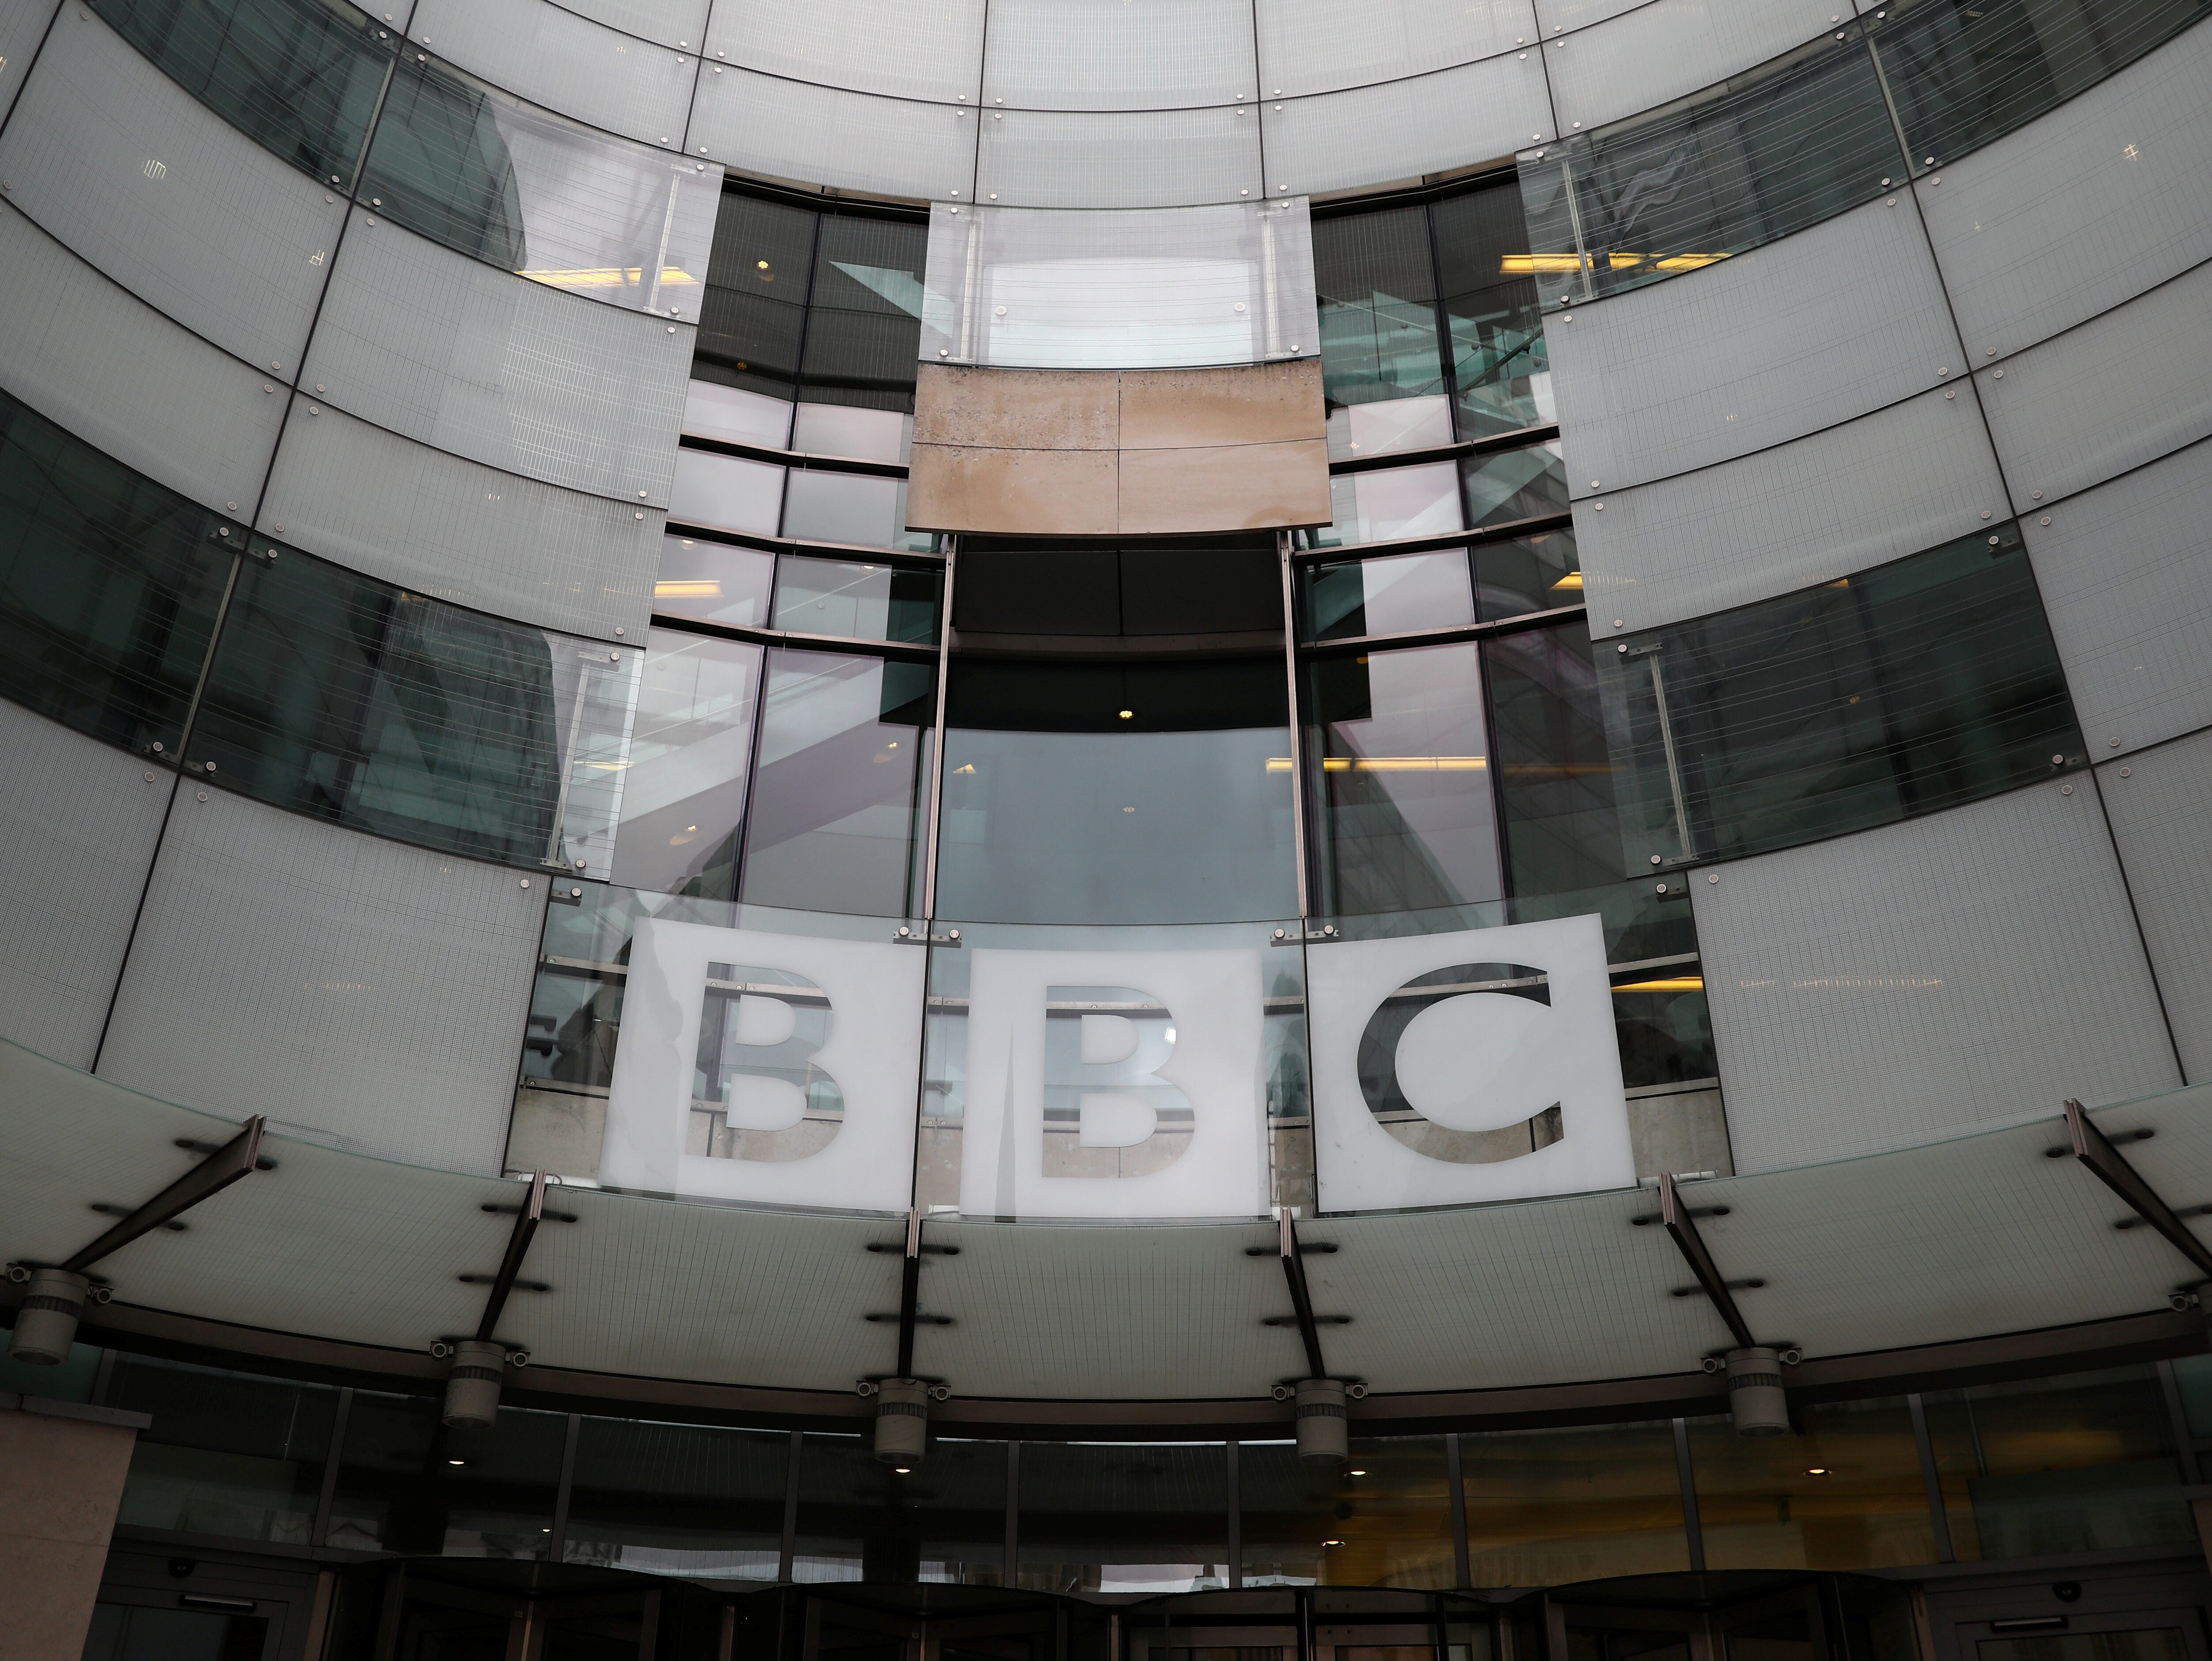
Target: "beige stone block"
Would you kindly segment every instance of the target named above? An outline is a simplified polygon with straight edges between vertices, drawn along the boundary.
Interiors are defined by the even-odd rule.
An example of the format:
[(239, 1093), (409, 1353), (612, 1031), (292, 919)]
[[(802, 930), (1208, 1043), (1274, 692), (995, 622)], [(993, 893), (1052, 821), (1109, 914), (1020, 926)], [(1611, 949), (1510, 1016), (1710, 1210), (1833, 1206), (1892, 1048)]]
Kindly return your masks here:
[(1119, 529), (1122, 534), (1191, 533), (1326, 524), (1331, 516), (1326, 442), (1319, 438), (1288, 442), (1179, 449), (1125, 449), (1121, 456)]
[(915, 443), (911, 455), (907, 522), (913, 529), (1064, 536), (1105, 536), (1116, 532), (1118, 454), (1114, 451), (971, 448)]
[(89, 1422), (27, 1411), (0, 1411), (0, 1652), (14, 1661), (77, 1661), (82, 1655), (137, 1434), (127, 1427)]
[(107, 1555), (107, 1547), (0, 1534), (0, 1652), (13, 1661), (81, 1661)]
[(914, 441), (955, 447), (1041, 450), (1111, 450), (1119, 447), (1120, 377), (1111, 371), (1000, 369), (924, 364), (918, 367)]
[(1324, 438), (1326, 427), (1321, 366), (1318, 358), (1289, 362), (1203, 369), (1123, 371), (1121, 376), (1121, 445), (1123, 449), (1184, 448), (1218, 445), (1270, 443)]

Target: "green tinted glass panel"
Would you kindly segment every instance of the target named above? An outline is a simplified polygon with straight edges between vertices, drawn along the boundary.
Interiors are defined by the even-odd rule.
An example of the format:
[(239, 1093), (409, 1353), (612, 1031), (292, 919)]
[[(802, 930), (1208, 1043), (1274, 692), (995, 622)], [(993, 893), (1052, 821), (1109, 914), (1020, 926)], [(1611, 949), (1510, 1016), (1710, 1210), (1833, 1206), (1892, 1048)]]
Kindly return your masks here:
[(497, 117), (497, 103), (488, 91), (439, 66), (407, 65), (397, 75), (370, 154), (365, 190), (389, 217), (459, 252), (513, 271), (530, 265), (520, 179)]
[(778, 567), (774, 627), (799, 632), (920, 643), (934, 643), (940, 576), (937, 570), (785, 555)]
[(428, 847), (529, 867), (546, 858), (560, 788), (551, 644), (544, 633), (401, 590), (285, 548), (270, 560), (256, 538), (219, 642), (190, 751), (189, 765), (216, 763), (216, 779), (277, 806)]
[(692, 372), (695, 377), (785, 399), (791, 399), (797, 380), (817, 216), (804, 209), (731, 192), (724, 193), (715, 229)]
[(805, 338), (803, 400), (908, 412), (912, 411), (927, 231), (924, 224), (831, 215), (823, 216)]
[[(1627, 858), (1633, 871), (1652, 853), (1731, 858), (1787, 847), (1975, 800), (2050, 775), (2055, 759), (2079, 760), (2082, 745), (2017, 526), (2008, 525), (1835, 582), (1633, 638), (1607, 665), (1628, 771)], [(1676, 836), (1676, 801), (1688, 830)]]
[(1522, 164), (1521, 182), (1531, 248), (1531, 273), (1546, 302), (1621, 290), (1674, 276), (1766, 242), (1875, 198), (1905, 171), (1868, 46), (1856, 39), (1811, 46), (1658, 109), (1548, 147)]
[(1435, 279), (1425, 212), (1417, 207), (1317, 221), (1312, 228), (1325, 397), (1329, 408), (1436, 393), (1444, 391), (1443, 366), (1438, 335)]
[(283, 161), (327, 183), (352, 185), (392, 50), (368, 15), (337, 0), (88, 0), (95, 10), (153, 62), (217, 114)]
[(1902, 14), (1875, 37), (1917, 169), (1940, 164), (2019, 126), (2112, 73), (2212, 10), (2206, 0), (1925, 0), (1890, 10)]
[(216, 517), (131, 471), (0, 392), (0, 695), (101, 741), (142, 752), (175, 754), (191, 693), (205, 660), (240, 526)]
[(1555, 421), (1537, 291), (1528, 258), (1529, 242), (1519, 191), (1510, 183), (1468, 192), (1435, 204), (1431, 215), (1455, 392), (1460, 437), (1472, 439)]

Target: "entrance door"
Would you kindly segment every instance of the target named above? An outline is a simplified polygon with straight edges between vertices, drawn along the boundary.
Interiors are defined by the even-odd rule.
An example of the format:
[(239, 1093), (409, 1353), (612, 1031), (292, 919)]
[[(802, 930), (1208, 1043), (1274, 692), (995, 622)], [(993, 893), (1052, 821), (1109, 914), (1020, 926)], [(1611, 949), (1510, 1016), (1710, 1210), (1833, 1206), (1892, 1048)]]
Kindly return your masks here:
[(1938, 1661), (2212, 1661), (2207, 1648), (2205, 1599), (2212, 1591), (2201, 1574), (2153, 1572), (2042, 1582), (2030, 1585), (1946, 1593), (1930, 1590), (1926, 1603)]

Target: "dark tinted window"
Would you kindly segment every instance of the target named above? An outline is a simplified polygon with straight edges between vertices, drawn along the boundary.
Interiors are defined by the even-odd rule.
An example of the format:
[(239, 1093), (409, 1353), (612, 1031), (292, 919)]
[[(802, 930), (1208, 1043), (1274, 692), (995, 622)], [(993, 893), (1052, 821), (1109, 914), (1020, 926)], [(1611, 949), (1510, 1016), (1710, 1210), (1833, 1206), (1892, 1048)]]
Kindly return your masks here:
[(962, 545), (955, 590), (957, 626), (963, 631), (1044, 636), (1169, 636), (1273, 632), (1282, 627), (1281, 578), (1273, 541), (1224, 537), (1197, 543), (1118, 549), (1078, 546)]
[(1469, 439), (1555, 421), (1536, 287), (1528, 265), (1528, 237), (1517, 189), (1504, 186), (1474, 191), (1437, 203), (1431, 210), (1461, 436)]
[(1316, 222), (1312, 230), (1326, 399), (1330, 408), (1438, 392), (1444, 389), (1436, 307), (1437, 291), (1425, 210), (1405, 208)]
[(718, 216), (692, 370), (693, 376), (788, 399), (797, 380), (817, 215), (799, 208), (726, 192)]
[(1218, 1445), (1121, 1445), (1030, 1443), (1022, 1445), (1018, 1584), (1024, 1588), (1060, 1592), (1165, 1591), (1226, 1585), (1227, 1512), (1230, 1504), (1224, 1448)]
[(927, 1455), (902, 1473), (876, 1457), (867, 1438), (809, 1433), (801, 1455), (794, 1578), (800, 1580), (866, 1579), (872, 1582), (1000, 1585), (1006, 1554), (1006, 1445), (931, 1439)]
[(781, 1433), (588, 1417), (579, 1426), (564, 1561), (720, 1579), (774, 1580), (779, 1562), (790, 1438)]
[(830, 215), (823, 216), (805, 335), (801, 399), (811, 401), (908, 412), (912, 411), (927, 231), (924, 224)]
[(1609, 757), (1588, 627), (1577, 620), (1493, 639), (1483, 647), (1497, 749), (1494, 762), (1509, 886), (1519, 897), (1597, 887), (1617, 876), (1621, 849)]
[(362, 1391), (352, 1401), (344, 1435), (327, 1543), (340, 1548), (436, 1555), (531, 1559), (547, 1555), (567, 1430), (567, 1415), (501, 1407), (495, 1427), (470, 1431), (441, 1425), (438, 1396), (396, 1396)]
[(106, 1406), (152, 1415), (153, 1424), (136, 1439), (118, 1521), (129, 1525), (305, 1546), (310, 1537), (338, 1396), (335, 1389), (117, 1355), (110, 1377)]

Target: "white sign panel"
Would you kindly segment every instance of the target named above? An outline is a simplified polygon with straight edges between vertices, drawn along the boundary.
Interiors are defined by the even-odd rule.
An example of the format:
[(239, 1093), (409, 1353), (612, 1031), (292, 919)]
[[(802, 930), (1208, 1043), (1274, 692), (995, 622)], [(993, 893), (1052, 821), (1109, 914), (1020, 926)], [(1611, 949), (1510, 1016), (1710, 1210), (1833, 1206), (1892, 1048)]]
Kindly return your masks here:
[(1600, 918), (1594, 915), (1468, 932), (1314, 946), (1306, 954), (1320, 1203), (1324, 1211), (1392, 1208), (1510, 1199), (1630, 1185), (1636, 1180)]
[(927, 952), (914, 946), (772, 934), (649, 918), (637, 925), (633, 942), (599, 1175), (610, 1185), (649, 1191), (824, 1208), (898, 1211), (910, 1204)]
[(1086, 1218), (1258, 1216), (1268, 1209), (1261, 950), (1245, 948), (1174, 952), (975, 950), (971, 970), (966, 1098), (961, 1159), (961, 1209), (969, 1215)]

